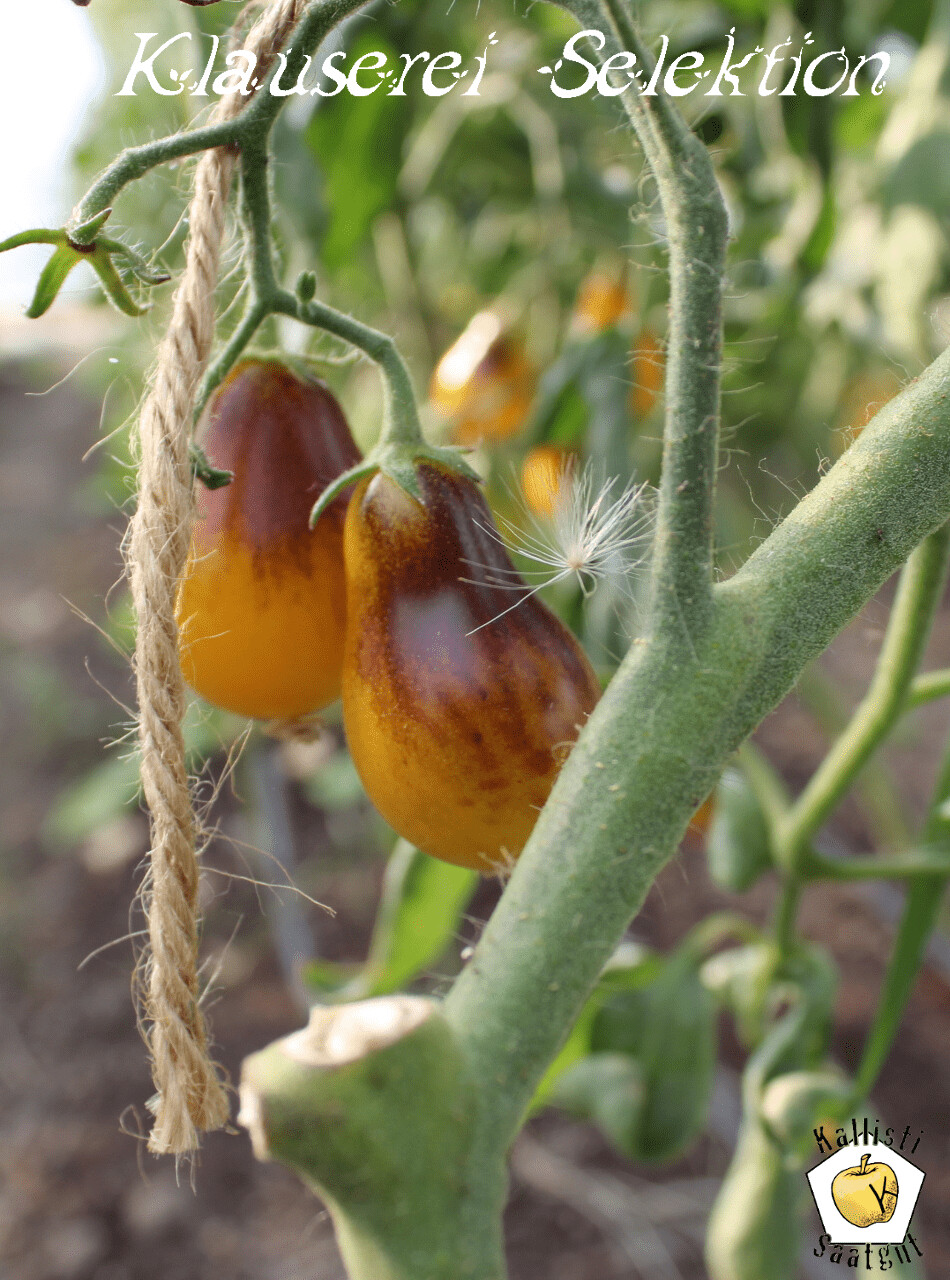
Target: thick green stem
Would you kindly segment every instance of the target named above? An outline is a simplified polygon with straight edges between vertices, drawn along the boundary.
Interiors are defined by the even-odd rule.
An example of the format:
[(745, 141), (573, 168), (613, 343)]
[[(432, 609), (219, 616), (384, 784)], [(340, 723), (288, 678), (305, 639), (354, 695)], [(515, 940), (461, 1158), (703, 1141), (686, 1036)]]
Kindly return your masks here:
[(447, 1024), (433, 1001), (398, 995), (331, 1009), (315, 1008), (308, 1027), (246, 1059), (242, 1072), (240, 1119), (251, 1132), (256, 1152), (261, 1158), (277, 1158), (297, 1169), (328, 1204), (351, 1280), (504, 1280), (501, 1221), (506, 1179), (500, 1161), (492, 1172), (471, 1167), (472, 1135), (480, 1116), (479, 1089)]
[(693, 812), (731, 753), (791, 688), (800, 673), (950, 511), (950, 359), (949, 352), (883, 410), (833, 469), (730, 581), (716, 588), (713, 622), (701, 648), (687, 662), (669, 636), (633, 647), (566, 763), (475, 954), (446, 1001), (446, 1014), (481, 1078), (491, 1079), (495, 1090), (483, 1140), (497, 1152), (510, 1142), (543, 1072), (659, 869), (672, 856)]

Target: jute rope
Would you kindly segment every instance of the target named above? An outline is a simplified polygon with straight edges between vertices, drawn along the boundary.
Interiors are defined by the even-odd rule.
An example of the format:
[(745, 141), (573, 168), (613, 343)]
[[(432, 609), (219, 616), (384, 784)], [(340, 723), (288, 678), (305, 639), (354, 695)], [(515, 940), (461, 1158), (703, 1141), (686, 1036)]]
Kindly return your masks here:
[[(197, 389), (211, 349), (214, 331), (214, 298), (227, 203), (237, 158), (231, 148), (204, 152), (196, 167), (184, 273), (174, 299), (171, 323), (159, 348), (153, 380), (139, 420), (138, 502), (126, 543), (128, 570), (138, 625), (134, 664), (137, 683), (142, 786), (151, 817), (150, 868), (141, 892), (148, 920), (148, 944), (140, 966), (143, 1024), (157, 1096), (150, 1106), (155, 1117), (148, 1144), (152, 1152), (182, 1154), (196, 1150), (199, 1132), (222, 1127), (230, 1113), (227, 1095), (209, 1053), (206, 1025), (199, 1003), (198, 954), (198, 863), (194, 815), (181, 724), (187, 698), (178, 659), (174, 601), (188, 551), (193, 513), (193, 483), (189, 455), (192, 412)], [(304, 7), (305, 0), (273, 0), (242, 44), (265, 66), (286, 41)], [(221, 99), (212, 119), (223, 120), (237, 115), (246, 100), (235, 93)]]

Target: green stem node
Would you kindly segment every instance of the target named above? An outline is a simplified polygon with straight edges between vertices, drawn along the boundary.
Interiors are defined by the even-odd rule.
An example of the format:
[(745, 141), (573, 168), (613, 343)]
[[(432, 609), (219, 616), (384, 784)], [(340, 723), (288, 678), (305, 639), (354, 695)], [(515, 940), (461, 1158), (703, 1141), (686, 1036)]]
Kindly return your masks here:
[(450, 1028), (434, 1002), (416, 996), (393, 996), (312, 1011), (309, 1026), (245, 1060), (242, 1073), (240, 1122), (249, 1129), (257, 1156), (278, 1159), (298, 1170), (328, 1205), (351, 1280), (502, 1280), (505, 1274), (499, 1225), (506, 1184), (500, 1165), (490, 1169), (472, 1165), (473, 1139), (480, 1109), (478, 1092)]

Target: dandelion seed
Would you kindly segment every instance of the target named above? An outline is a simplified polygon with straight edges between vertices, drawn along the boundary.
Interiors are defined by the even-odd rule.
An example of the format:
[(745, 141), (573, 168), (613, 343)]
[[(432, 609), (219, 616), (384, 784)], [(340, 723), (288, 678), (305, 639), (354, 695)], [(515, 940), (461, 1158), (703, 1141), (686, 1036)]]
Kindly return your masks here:
[(558, 582), (574, 577), (585, 597), (591, 595), (601, 581), (629, 594), (629, 578), (646, 560), (652, 525), (652, 508), (647, 484), (622, 486), (616, 478), (603, 478), (590, 462), (578, 472), (567, 463), (549, 517), (539, 516), (521, 504), (523, 522), (498, 516), (498, 527), (482, 526), (494, 539), (501, 541), (512, 554), (528, 564), (524, 570), (501, 571), (482, 565), (473, 566), (489, 573), (488, 581), (497, 588), (518, 591), (522, 599)]

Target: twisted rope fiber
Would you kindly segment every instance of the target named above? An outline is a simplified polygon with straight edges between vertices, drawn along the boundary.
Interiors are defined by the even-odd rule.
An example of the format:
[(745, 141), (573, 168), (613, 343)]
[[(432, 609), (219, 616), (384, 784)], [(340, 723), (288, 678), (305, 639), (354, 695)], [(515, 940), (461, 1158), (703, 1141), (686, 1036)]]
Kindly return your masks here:
[[(155, 1153), (188, 1154), (198, 1147), (198, 1133), (222, 1127), (230, 1114), (227, 1094), (209, 1053), (206, 1025), (198, 1000), (198, 859), (194, 816), (181, 724), (187, 698), (178, 659), (175, 596), (188, 551), (193, 515), (193, 482), (189, 454), (194, 398), (214, 340), (214, 299), (227, 203), (237, 158), (233, 149), (220, 148), (203, 153), (196, 167), (184, 273), (174, 299), (171, 323), (159, 347), (155, 371), (139, 424), (138, 502), (125, 545), (129, 577), (138, 623), (135, 657), (143, 792), (151, 815), (150, 867), (140, 892), (148, 920), (148, 943), (138, 968), (144, 1037), (149, 1050), (157, 1097), (149, 1104), (155, 1118), (147, 1146)], [(305, 0), (275, 0), (263, 13), (243, 43), (264, 67), (284, 44), (305, 7)], [(221, 98), (212, 118), (217, 121), (233, 118), (247, 101), (236, 94)]]

